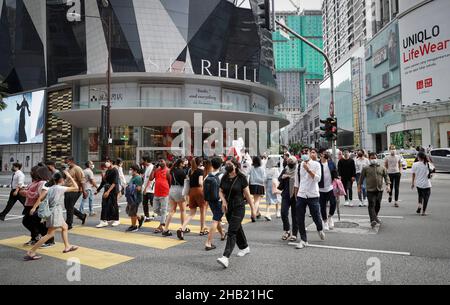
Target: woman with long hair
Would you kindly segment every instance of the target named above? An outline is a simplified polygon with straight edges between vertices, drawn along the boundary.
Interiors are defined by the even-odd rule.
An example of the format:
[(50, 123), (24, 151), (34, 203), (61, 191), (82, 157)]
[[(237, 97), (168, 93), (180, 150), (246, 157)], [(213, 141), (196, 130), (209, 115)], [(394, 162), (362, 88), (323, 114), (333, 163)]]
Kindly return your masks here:
[(195, 217), (197, 209), (198, 207), (200, 210), (200, 235), (203, 236), (209, 233), (205, 225), (205, 221), (206, 211), (207, 205), (204, 199), (203, 190), (203, 185), (204, 171), (202, 165), (203, 160), (199, 156), (191, 160), (191, 168), (189, 172), (189, 181), (190, 185), (189, 196), (189, 201), (188, 205), (190, 210), (190, 212), (183, 223), (181, 228), (177, 231), (177, 235), (179, 239), (183, 239), (183, 235), (186, 231), (186, 228), (190, 221)]
[(237, 254), (238, 257), (242, 257), (250, 253), (250, 249), (247, 242), (242, 225), (242, 221), (245, 216), (245, 206), (247, 202), (250, 206), (252, 219), (256, 216), (256, 209), (251, 195), (246, 176), (240, 171), (240, 163), (235, 159), (227, 160), (225, 167), (226, 172), (221, 181), (220, 188), (220, 196), (222, 203), (222, 209), (226, 216), (228, 223), (228, 229), (226, 246), (222, 257), (217, 259), (217, 262), (225, 268), (229, 267), (229, 259), (237, 242), (237, 244), (240, 250)]
[[(249, 172), (249, 187), (250, 193), (254, 198), (255, 208), (257, 212), (257, 216), (259, 219), (260, 215), (259, 207), (262, 196), (264, 196), (265, 192), (265, 186), (264, 188), (265, 180), (265, 170), (262, 166), (261, 159), (260, 157), (254, 157), (252, 160), (252, 166)], [(255, 222), (255, 218), (252, 218), (252, 221)]]
[(186, 174), (183, 168), (184, 164), (184, 159), (177, 159), (174, 163), (170, 170), (171, 184), (169, 194), (169, 212), (166, 221), (166, 230), (161, 234), (164, 236), (172, 236), (172, 234), (169, 227), (174, 214), (176, 213), (177, 207), (179, 207), (180, 211), (180, 217), (181, 223), (184, 223), (186, 215), (186, 208), (185, 199), (183, 195), (183, 191), (184, 181), (186, 178)]
[(104, 192), (102, 197), (102, 201), (101, 216), (100, 223), (95, 227), (100, 228), (108, 226), (111, 220), (113, 228), (120, 225), (119, 218), (119, 209), (118, 205), (117, 196), (119, 189), (119, 173), (117, 169), (113, 165), (111, 159), (107, 158), (104, 164), (106, 171), (101, 183), (96, 192), (97, 195), (104, 187)]
[(416, 212), (417, 214), (421, 214), (423, 216), (427, 216), (426, 212), (431, 192), (432, 185), (430, 180), (435, 168), (432, 163), (430, 163), (428, 158), (426, 154), (422, 151), (417, 154), (418, 161), (413, 164), (412, 169), (412, 183), (411, 188), (417, 187), (418, 197), (418, 208)]
[[(63, 213), (64, 199), (64, 193), (78, 191), (79, 188), (76, 182), (67, 170), (64, 173), (58, 172), (53, 175), (53, 179), (54, 185), (48, 189), (47, 196), (48, 203), (51, 213), (50, 217), (46, 221), (46, 225), (48, 229), (47, 234), (40, 239), (33, 247), (32, 249), (28, 251), (24, 259), (25, 260), (29, 261), (41, 259), (42, 257), (37, 255), (36, 251), (49, 240), (53, 238), (58, 228), (62, 229), (61, 235), (65, 246), (63, 253), (67, 253), (75, 251), (79, 248), (78, 247), (70, 245), (68, 238), (68, 226), (65, 221)], [(37, 200), (30, 212), (30, 215), (35, 213), (42, 201)], [(66, 178), (71, 181), (71, 187), (64, 186)]]

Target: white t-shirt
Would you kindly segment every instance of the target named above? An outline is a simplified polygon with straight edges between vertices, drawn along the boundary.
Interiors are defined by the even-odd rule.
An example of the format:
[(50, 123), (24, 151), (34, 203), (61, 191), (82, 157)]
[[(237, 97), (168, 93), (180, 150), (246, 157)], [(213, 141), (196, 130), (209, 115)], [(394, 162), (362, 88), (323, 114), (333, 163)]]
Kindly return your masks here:
[[(144, 179), (143, 188), (145, 188), (149, 180), (151, 174), (153, 170), (154, 166), (153, 164), (149, 164), (146, 168), (144, 174)], [(154, 182), (153, 180), (150, 184), (149, 188), (147, 189), (147, 193), (153, 193), (154, 191)]]
[(94, 175), (91, 169), (89, 168), (87, 168), (83, 170), (85, 177), (85, 185), (84, 183), (85, 190), (92, 190), (93, 186), (91, 182), (89, 181), (94, 180)]
[(322, 192), (329, 192), (333, 190), (333, 187), (331, 173), (329, 169), (328, 162), (324, 163), (322, 163), (323, 168), (324, 182), (324, 187), (319, 189), (321, 193)]
[(369, 166), (370, 166), (370, 161), (366, 158), (361, 158), (363, 159), (357, 158), (356, 157), (355, 162), (356, 174), (360, 174), (361, 173), (363, 168)]
[[(430, 179), (428, 179), (428, 176), (430, 171), (427, 165), (425, 164), (421, 161), (417, 162), (415, 162), (412, 167), (412, 171), (416, 176), (415, 181), (416, 187), (421, 188), (430, 188), (432, 187)], [(429, 164), (431, 170), (435, 167), (430, 163)]]

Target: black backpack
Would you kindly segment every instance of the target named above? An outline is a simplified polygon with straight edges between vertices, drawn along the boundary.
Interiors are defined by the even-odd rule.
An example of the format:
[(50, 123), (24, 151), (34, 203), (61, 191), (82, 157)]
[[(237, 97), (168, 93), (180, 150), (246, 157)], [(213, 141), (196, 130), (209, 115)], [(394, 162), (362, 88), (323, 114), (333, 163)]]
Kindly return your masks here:
[(220, 182), (219, 177), (220, 173), (219, 173), (215, 175), (209, 174), (208, 175), (204, 181), (203, 185), (204, 197), (205, 201), (211, 202), (218, 201), (220, 200), (219, 191), (220, 186)]

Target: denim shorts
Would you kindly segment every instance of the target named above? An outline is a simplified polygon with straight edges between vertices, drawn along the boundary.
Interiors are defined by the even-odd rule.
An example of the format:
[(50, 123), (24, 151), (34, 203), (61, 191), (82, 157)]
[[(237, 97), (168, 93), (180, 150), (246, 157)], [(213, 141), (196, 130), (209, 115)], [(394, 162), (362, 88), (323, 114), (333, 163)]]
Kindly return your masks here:
[(222, 205), (220, 201), (214, 201), (212, 202), (208, 202), (213, 215), (213, 221), (221, 221), (224, 214), (222, 210)]

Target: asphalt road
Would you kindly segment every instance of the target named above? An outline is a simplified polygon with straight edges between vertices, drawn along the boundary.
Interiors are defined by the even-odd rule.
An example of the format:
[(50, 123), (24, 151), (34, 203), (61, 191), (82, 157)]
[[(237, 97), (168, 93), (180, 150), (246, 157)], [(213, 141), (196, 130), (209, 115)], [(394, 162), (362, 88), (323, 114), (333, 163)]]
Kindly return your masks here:
[[(299, 251), (281, 240), (282, 224), (278, 218), (270, 222), (260, 220), (256, 224), (248, 223), (244, 226), (251, 250), (250, 254), (242, 258), (232, 256), (229, 268), (225, 270), (214, 261), (222, 254), (224, 243), (216, 236), (217, 250), (209, 252), (204, 251), (205, 238), (194, 233), (186, 235), (186, 243), (178, 243), (175, 237), (164, 238), (155, 236), (150, 228), (145, 228), (139, 233), (123, 235), (127, 225), (95, 231), (94, 227), (98, 222), (98, 217), (91, 217), (84, 228), (74, 228), (78, 233), (71, 233), (69, 237), (72, 243), (81, 247), (83, 251), (64, 256), (51, 249), (42, 251), (43, 259), (35, 262), (22, 262), (24, 252), (18, 239), (8, 240), (19, 236), (28, 237), (28, 232), (21, 224), (21, 207), (18, 202), (7, 220), (0, 223), (0, 284), (70, 284), (74, 283), (83, 285), (100, 284), (246, 284), (277, 285), (304, 284), (450, 284), (450, 174), (438, 174), (434, 179), (428, 217), (420, 217), (415, 214), (417, 198), (416, 193), (410, 189), (410, 175), (406, 172), (401, 181), (400, 208), (395, 208), (384, 200), (381, 213), (383, 223), (377, 234), (335, 232), (328, 232), (325, 241), (320, 241), (316, 232), (309, 230), (308, 236), (310, 244), (326, 247), (318, 248), (310, 247)], [(80, 281), (69, 282), (67, 274), (71, 267), (67, 265), (67, 258), (81, 256)], [(342, 209), (343, 220), (368, 220), (366, 208), (348, 207)], [(367, 275), (370, 268), (367, 264), (372, 257), (380, 262), (380, 281), (369, 281)], [(0, 189), (0, 209), (4, 207), (8, 194), (8, 189)], [(192, 221), (193, 228), (199, 225), (199, 221)], [(124, 206), (121, 215), (125, 221)], [(56, 242), (62, 242), (59, 235)], [(107, 268), (103, 263), (111, 263)], [(335, 249), (328, 246), (348, 249)], [(364, 252), (372, 249), (376, 252)], [(312, 223), (309, 217), (306, 222)]]

